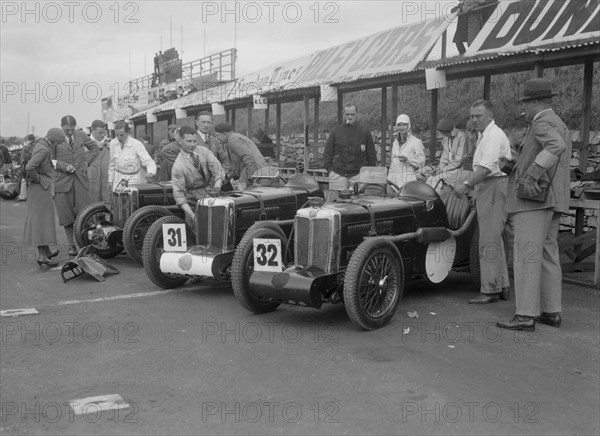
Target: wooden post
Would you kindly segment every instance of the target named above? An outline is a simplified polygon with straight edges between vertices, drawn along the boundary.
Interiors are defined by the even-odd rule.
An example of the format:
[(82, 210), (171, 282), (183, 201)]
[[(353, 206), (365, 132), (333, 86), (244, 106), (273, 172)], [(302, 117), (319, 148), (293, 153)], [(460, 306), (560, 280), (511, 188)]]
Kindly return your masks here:
[(314, 159), (317, 163), (319, 159), (318, 153), (319, 149), (318, 145), (319, 143), (319, 96), (317, 95), (314, 99), (314, 109), (313, 132), (313, 150)]
[(337, 94), (337, 114), (338, 124), (342, 124), (343, 120), (343, 95), (342, 91), (338, 89)]
[(582, 146), (579, 163), (579, 168), (583, 173), (587, 172), (587, 168), (589, 152), (589, 142), (591, 122), (591, 112), (593, 77), (593, 60), (589, 58), (585, 60), (584, 69), (584, 86), (583, 93), (584, 97), (583, 106), (583, 115), (581, 136)]
[(386, 147), (387, 139), (386, 141), (387, 131), (387, 123), (388, 125), (387, 116), (387, 87), (382, 87), (381, 92), (381, 96), (382, 100), (381, 105), (381, 130), (380, 153), (380, 157), (379, 164), (383, 166), (386, 159), (385, 155), (386, 151)]
[[(394, 139), (393, 135), (394, 131), (395, 120), (398, 115), (398, 85), (394, 84), (392, 87), (392, 100), (391, 102), (392, 106), (391, 110), (392, 114), (392, 126), (390, 130), (390, 156), (391, 154), (391, 149), (393, 145)], [(387, 162), (387, 149), (386, 151), (385, 160), (382, 164), (386, 165), (391, 162)]]
[(269, 107), (268, 105), (265, 111), (264, 122), (264, 129), (263, 129), (266, 135), (268, 135), (269, 129), (269, 115), (270, 117), (269, 111)]
[(437, 129), (438, 95), (438, 89), (433, 89), (431, 92), (431, 101), (430, 124), (430, 133), (429, 156), (429, 163), (433, 162), (436, 158), (437, 144)]
[(277, 101), (276, 108), (276, 150), (277, 162), (279, 163), (281, 160), (280, 156), (281, 150), (281, 103)]
[(309, 117), (309, 99), (307, 94), (303, 94), (304, 106), (304, 163), (304, 173), (308, 172), (309, 166), (309, 143), (308, 139)]
[(236, 113), (236, 109), (234, 108), (232, 108), (231, 111), (231, 120), (230, 124), (232, 125), (233, 131), (235, 131), (236, 125), (236, 116), (235, 118)]
[(491, 75), (487, 73), (484, 77), (483, 99), (489, 101), (491, 97)]
[(247, 136), (251, 138), (252, 136), (252, 125), (253, 107), (253, 103), (252, 101), (248, 103), (247, 108)]
[[(583, 93), (584, 97), (583, 106), (583, 116), (581, 134), (581, 138), (582, 146), (579, 161), (579, 169), (586, 174), (587, 170), (589, 151), (589, 142), (591, 119), (591, 105), (593, 78), (593, 61), (589, 58), (585, 60), (584, 69), (584, 86)], [(585, 217), (585, 209), (576, 209), (575, 230), (575, 237), (580, 236), (583, 232)], [(579, 244), (574, 247), (575, 252), (579, 252), (582, 248), (582, 244)]]
[(536, 78), (543, 78), (544, 74), (544, 69), (543, 62), (540, 61), (535, 63), (535, 74)]
[(226, 118), (226, 122), (229, 123), (231, 118), (230, 117), (230, 110), (228, 109), (226, 109), (226, 113), (225, 114)]

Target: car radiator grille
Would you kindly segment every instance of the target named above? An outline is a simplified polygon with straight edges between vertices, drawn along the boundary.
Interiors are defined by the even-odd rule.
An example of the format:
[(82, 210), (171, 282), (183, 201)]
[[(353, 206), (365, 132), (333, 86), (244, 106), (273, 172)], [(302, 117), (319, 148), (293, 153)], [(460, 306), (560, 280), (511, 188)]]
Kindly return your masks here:
[(212, 206), (198, 205), (196, 213), (196, 235), (198, 244), (223, 250), (227, 249), (233, 242), (233, 236), (230, 232), (231, 227), (230, 222), (231, 218), (228, 207), (224, 205)]
[(320, 218), (312, 219), (297, 216), (296, 221), (295, 244), (295, 253), (296, 265), (303, 267), (313, 266), (324, 270), (325, 271), (330, 271), (332, 267), (333, 250), (335, 250), (332, 238), (332, 232), (333, 220), (326, 218)]

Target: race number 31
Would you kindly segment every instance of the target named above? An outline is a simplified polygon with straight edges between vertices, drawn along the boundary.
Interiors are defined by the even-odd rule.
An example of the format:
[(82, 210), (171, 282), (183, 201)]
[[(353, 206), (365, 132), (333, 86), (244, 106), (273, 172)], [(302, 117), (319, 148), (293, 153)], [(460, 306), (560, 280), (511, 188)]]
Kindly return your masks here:
[(254, 270), (257, 271), (282, 272), (283, 268), (281, 249), (281, 240), (277, 239), (269, 239), (255, 238), (253, 240), (254, 256)]
[(177, 224), (163, 224), (163, 243), (164, 251), (168, 251), (183, 252), (187, 251), (186, 230), (184, 223), (179, 223)]

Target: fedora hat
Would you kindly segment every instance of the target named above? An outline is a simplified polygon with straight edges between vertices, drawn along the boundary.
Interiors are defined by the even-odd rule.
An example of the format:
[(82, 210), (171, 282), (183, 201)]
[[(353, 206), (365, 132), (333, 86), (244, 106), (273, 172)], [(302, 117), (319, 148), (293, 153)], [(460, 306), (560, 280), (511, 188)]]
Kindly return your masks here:
[(522, 102), (526, 101), (544, 99), (551, 98), (558, 94), (552, 92), (552, 83), (550, 80), (542, 78), (537, 78), (526, 81), (525, 86), (524, 85), (523, 96), (518, 100)]

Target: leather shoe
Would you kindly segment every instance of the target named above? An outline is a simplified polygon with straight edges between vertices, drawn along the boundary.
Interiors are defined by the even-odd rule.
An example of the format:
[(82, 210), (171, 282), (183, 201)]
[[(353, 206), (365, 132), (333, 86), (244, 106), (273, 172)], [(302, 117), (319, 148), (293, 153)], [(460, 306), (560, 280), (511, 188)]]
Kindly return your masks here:
[(49, 258), (45, 257), (39, 257), (37, 260), (37, 262), (40, 267), (43, 265), (45, 265), (49, 267), (54, 267), (58, 266), (58, 262), (52, 261)]
[(511, 320), (507, 322), (499, 321), (496, 324), (497, 327), (510, 330), (535, 331), (535, 321), (534, 317), (529, 316), (515, 315)]
[(78, 252), (78, 251), (76, 246), (70, 246), (68, 254), (73, 257), (77, 256)]
[(57, 249), (49, 253), (47, 257), (49, 258), (47, 259), (51, 259), (59, 255), (60, 253), (60, 248), (57, 248)]
[(560, 327), (562, 321), (560, 313), (550, 313), (542, 312), (541, 315), (534, 318), (535, 322), (548, 325), (554, 327)]
[(511, 290), (508, 286), (507, 288), (503, 288), (503, 289), (500, 295), (500, 299), (503, 300), (507, 301), (510, 300), (511, 292)]
[(479, 293), (481, 294), (477, 297), (470, 300), (469, 299), (469, 304), (486, 304), (498, 302), (500, 297), (500, 294), (487, 294)]

